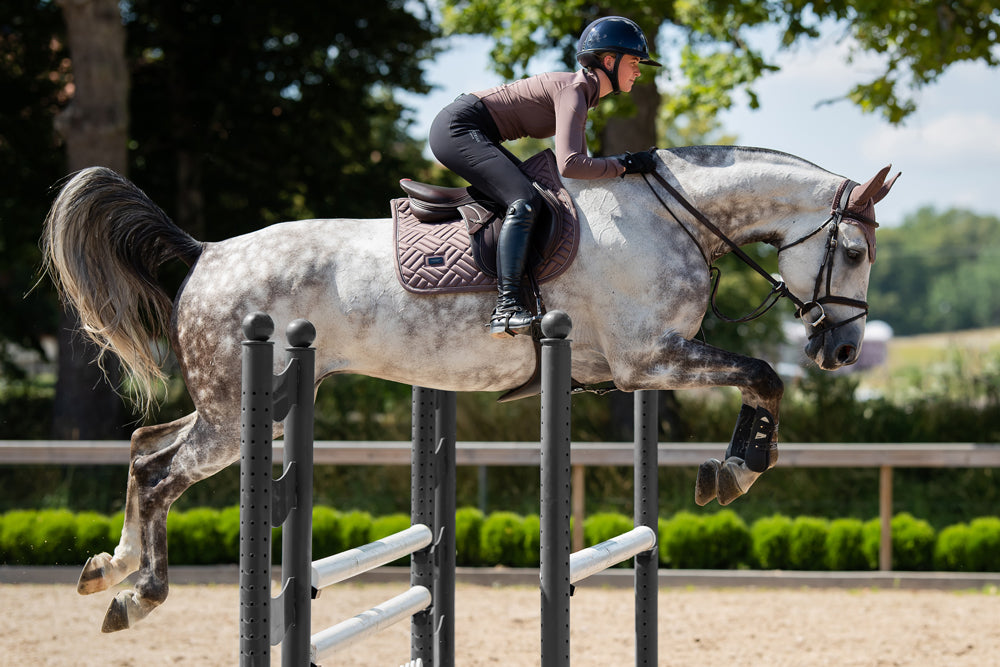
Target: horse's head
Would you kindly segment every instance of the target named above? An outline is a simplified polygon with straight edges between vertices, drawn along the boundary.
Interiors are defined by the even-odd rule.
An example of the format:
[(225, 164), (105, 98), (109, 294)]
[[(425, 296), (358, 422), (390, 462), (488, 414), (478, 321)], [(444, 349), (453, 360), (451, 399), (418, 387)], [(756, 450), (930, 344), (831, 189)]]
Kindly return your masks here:
[(871, 265), (875, 258), (875, 220), (874, 205), (887, 195), (899, 174), (886, 182), (891, 166), (887, 166), (866, 183), (860, 184), (846, 180), (839, 187), (832, 203), (832, 213), (823, 224), (797, 239), (786, 240), (779, 252), (779, 268), (786, 285), (798, 308), (797, 313), (807, 330), (806, 354), (822, 369), (831, 370), (856, 362), (860, 352), (868, 310), (867, 295)]

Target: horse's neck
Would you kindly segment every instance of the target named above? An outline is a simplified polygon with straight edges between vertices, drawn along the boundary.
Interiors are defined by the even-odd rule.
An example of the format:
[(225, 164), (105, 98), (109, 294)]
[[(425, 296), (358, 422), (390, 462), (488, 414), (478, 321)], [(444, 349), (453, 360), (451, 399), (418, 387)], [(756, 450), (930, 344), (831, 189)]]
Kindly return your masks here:
[[(805, 232), (800, 227), (814, 227), (819, 219), (828, 214), (836, 188), (843, 179), (804, 160), (781, 153), (766, 150), (710, 146), (661, 152), (669, 180), (678, 182), (680, 192), (730, 239), (739, 245), (755, 242), (780, 243)], [(695, 229), (709, 247), (719, 247), (723, 251), (728, 251), (728, 247), (720, 247), (716, 236), (700, 224)], [(688, 213), (675, 211), (689, 220)]]

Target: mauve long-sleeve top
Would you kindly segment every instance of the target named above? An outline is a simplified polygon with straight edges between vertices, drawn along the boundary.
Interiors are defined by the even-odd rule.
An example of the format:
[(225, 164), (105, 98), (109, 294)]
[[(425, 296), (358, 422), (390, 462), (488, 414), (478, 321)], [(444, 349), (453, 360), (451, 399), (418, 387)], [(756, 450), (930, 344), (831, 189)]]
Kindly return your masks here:
[(588, 111), (598, 104), (600, 83), (596, 75), (588, 70), (581, 70), (575, 73), (563, 72), (545, 73), (474, 93), (484, 104), (491, 115), (504, 141), (525, 137), (540, 138), (554, 137), (556, 161), (561, 174), (569, 178), (592, 179), (620, 176), (625, 168), (617, 159), (590, 157), (587, 149), (585, 129)]

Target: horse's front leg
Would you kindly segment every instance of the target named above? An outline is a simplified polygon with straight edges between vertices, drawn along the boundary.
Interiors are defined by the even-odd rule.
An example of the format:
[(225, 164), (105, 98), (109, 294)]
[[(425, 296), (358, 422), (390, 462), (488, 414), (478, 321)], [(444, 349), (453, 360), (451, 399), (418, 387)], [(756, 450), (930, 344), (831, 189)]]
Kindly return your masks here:
[(695, 500), (701, 506), (716, 498), (721, 505), (726, 505), (747, 492), (762, 473), (775, 465), (778, 457), (777, 441), (778, 417), (783, 390), (782, 380), (767, 362), (730, 352), (696, 341), (688, 340), (677, 334), (668, 334), (660, 338), (654, 351), (637, 357), (623, 356), (626, 362), (613, 367), (616, 385), (623, 390), (632, 391), (642, 389), (686, 389), (716, 386), (733, 386), (741, 391), (743, 404), (723, 461), (711, 459), (700, 466), (695, 486)]
[(724, 460), (710, 459), (699, 467), (695, 488), (695, 499), (697, 504), (704, 505), (717, 498), (721, 505), (727, 505), (740, 496), (745, 494), (760, 475), (775, 465), (778, 459), (777, 434), (777, 418), (775, 414), (761, 406), (755, 408), (743, 403)]

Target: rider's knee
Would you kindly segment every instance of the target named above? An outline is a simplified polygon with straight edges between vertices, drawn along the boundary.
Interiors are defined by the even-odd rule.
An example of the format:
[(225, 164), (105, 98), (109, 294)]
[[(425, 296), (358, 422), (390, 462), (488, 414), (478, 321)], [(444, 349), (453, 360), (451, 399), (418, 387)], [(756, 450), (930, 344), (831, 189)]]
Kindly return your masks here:
[(530, 197), (517, 199), (508, 206), (507, 212), (507, 216), (527, 221), (534, 222), (537, 218), (544, 204), (544, 200), (539, 193), (535, 192)]

